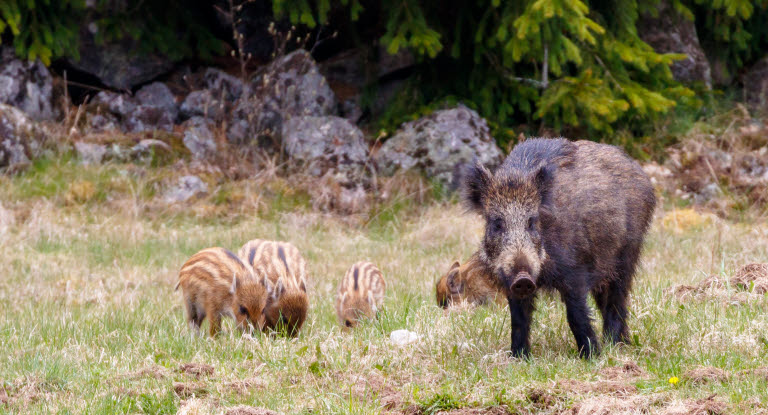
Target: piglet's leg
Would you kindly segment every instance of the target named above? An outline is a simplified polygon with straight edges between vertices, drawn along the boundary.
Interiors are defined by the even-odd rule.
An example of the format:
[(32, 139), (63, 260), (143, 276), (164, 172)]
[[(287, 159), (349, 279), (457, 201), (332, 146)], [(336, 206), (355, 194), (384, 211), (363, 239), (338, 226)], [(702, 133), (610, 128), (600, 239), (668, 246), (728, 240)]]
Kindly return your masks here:
[(508, 299), (511, 318), (511, 352), (514, 357), (527, 357), (530, 353), (530, 347), (529, 338), (531, 319), (534, 308), (534, 301), (535, 297), (531, 297), (523, 299), (519, 299), (509, 296)]

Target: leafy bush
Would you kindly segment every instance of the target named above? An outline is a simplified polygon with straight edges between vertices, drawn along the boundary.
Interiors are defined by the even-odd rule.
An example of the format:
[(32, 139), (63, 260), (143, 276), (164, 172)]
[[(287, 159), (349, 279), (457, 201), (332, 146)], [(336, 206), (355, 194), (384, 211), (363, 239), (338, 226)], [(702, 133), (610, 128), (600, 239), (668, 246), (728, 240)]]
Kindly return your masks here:
[(160, 52), (175, 60), (191, 57), (207, 57), (222, 52), (221, 41), (213, 36), (206, 21), (213, 11), (209, 1), (159, 0), (136, 3), (118, 0), (96, 0), (92, 6), (86, 7), (86, 0), (1, 0), (0, 5), (0, 35), (8, 33), (18, 56), (32, 60), (39, 59), (48, 66), (52, 59), (63, 57), (79, 58), (80, 32), (85, 21), (95, 24), (96, 42), (101, 43), (132, 37), (139, 46), (137, 53)]

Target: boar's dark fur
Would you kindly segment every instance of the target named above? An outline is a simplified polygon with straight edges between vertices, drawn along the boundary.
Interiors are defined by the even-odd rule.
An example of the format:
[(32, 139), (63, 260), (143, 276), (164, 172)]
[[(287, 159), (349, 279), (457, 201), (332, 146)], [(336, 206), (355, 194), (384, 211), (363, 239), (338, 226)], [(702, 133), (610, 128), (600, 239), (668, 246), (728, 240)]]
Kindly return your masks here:
[(480, 255), (494, 281), (505, 294), (509, 303), (512, 323), (511, 348), (514, 356), (528, 355), (530, 351), (529, 332), (535, 297), (539, 288), (557, 290), (566, 306), (567, 320), (576, 341), (580, 356), (589, 357), (600, 349), (592, 325), (586, 295), (592, 294), (604, 320), (603, 332), (606, 342), (627, 342), (629, 337), (627, 325), (627, 302), (644, 237), (651, 221), (656, 202), (653, 186), (639, 165), (617, 147), (586, 141), (571, 142), (564, 139), (530, 139), (517, 145), (494, 174), (479, 164), (467, 168), (462, 185), (463, 197), (470, 209), (482, 215), (486, 225)]

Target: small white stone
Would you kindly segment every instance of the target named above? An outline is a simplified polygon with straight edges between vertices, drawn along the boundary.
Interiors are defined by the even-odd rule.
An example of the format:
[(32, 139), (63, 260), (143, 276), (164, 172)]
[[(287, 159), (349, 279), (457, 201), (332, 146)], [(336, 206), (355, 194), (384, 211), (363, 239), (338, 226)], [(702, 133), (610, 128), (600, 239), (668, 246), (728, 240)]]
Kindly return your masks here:
[(390, 336), (390, 340), (393, 344), (401, 346), (410, 344), (416, 342), (421, 339), (422, 336), (417, 333), (408, 330), (402, 329), (393, 331)]

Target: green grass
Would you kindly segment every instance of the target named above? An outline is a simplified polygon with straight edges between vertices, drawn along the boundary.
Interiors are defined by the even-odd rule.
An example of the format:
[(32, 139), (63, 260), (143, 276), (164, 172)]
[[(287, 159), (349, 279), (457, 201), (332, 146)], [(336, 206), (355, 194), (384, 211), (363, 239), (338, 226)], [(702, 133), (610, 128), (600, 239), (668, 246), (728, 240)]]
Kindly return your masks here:
[[(605, 405), (610, 413), (621, 413), (618, 400), (633, 402), (635, 410), (661, 414), (677, 405), (690, 405), (712, 395), (728, 405), (728, 413), (754, 413), (754, 402), (768, 402), (767, 378), (740, 372), (768, 365), (768, 297), (752, 294), (743, 304), (732, 300), (735, 288), (698, 299), (680, 300), (669, 292), (674, 285), (695, 283), (709, 275), (728, 275), (747, 262), (768, 262), (768, 226), (764, 223), (734, 223), (712, 220), (677, 231), (657, 220), (652, 228), (632, 297), (630, 325), (635, 344), (605, 348), (600, 356), (590, 361), (579, 360), (560, 300), (547, 294), (540, 298), (532, 327), (532, 359), (523, 360), (508, 358), (510, 324), (506, 309), (494, 306), (445, 313), (434, 304), (434, 281), (456, 259), (466, 259), (477, 246), (481, 231), (479, 220), (450, 201), (419, 207), (407, 202), (383, 207), (369, 226), (352, 227), (337, 218), (311, 213), (299, 199), (261, 216), (255, 212), (222, 220), (196, 216), (195, 209), (209, 200), (168, 215), (135, 214), (129, 204), (73, 206), (65, 202), (66, 180), (77, 178), (105, 184), (123, 167), (110, 165), (93, 177), (86, 168), (80, 174), (70, 161), (55, 161), (20, 176), (2, 179), (1, 205), (15, 212), (0, 241), (0, 385), (10, 398), (0, 413), (172, 414), (177, 413), (218, 413), (241, 403), (287, 413), (362, 414), (416, 410), (429, 414), (459, 408), (505, 406), (511, 413), (559, 413), (573, 407), (587, 414), (589, 405)], [(309, 262), (311, 307), (308, 320), (297, 339), (257, 335), (253, 340), (239, 337), (228, 321), (220, 338), (192, 337), (185, 324), (179, 295), (173, 291), (179, 267), (193, 252), (212, 245), (236, 249), (249, 238), (285, 239), (297, 245)], [(337, 325), (333, 304), (336, 286), (349, 265), (361, 259), (373, 260), (382, 270), (388, 282), (385, 306), (379, 318), (345, 335)], [(647, 375), (619, 381), (636, 389), (625, 395), (567, 390), (560, 382), (570, 379), (597, 385), (606, 379), (600, 370), (634, 361)], [(728, 380), (696, 384), (683, 375), (698, 366), (718, 367), (730, 373)], [(423, 335), (418, 343), (401, 347), (390, 344), (389, 332), (403, 327)], [(196, 378), (177, 369), (189, 361), (214, 365), (215, 373)], [(176, 395), (174, 382), (197, 386), (196, 397)], [(542, 391), (550, 400), (532, 399), (533, 390)], [(676, 387), (667, 382), (672, 375), (682, 379)]]

